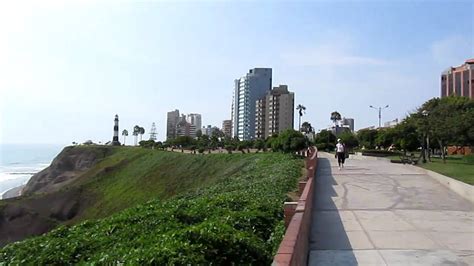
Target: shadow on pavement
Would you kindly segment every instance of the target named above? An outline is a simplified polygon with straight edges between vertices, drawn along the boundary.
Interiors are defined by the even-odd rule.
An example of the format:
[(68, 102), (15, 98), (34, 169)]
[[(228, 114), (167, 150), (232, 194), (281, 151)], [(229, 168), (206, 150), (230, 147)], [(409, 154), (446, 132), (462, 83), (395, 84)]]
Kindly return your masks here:
[(341, 197), (344, 195), (338, 195), (334, 188), (337, 183), (333, 175), (329, 159), (325, 158), (318, 158), (318, 168), (316, 174), (314, 193), (314, 200), (313, 204), (309, 253), (308, 265), (358, 265), (356, 258), (354, 254), (347, 234), (343, 224), (341, 215), (334, 201), (333, 197)]

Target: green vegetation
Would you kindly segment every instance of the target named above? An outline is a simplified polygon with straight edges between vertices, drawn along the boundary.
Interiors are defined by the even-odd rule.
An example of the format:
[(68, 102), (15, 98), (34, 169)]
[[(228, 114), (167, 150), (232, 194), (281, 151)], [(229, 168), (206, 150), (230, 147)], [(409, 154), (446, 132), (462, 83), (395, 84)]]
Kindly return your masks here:
[(337, 139), (335, 135), (330, 131), (326, 130), (321, 130), (316, 136), (314, 141), (316, 146), (318, 150), (330, 152), (330, 151), (334, 151), (335, 147), (335, 143)]
[(273, 151), (277, 151), (287, 153), (292, 153), (303, 150), (308, 147), (309, 143), (302, 133), (291, 129), (284, 131), (279, 135), (269, 139), (268, 143), (269, 143)]
[[(0, 250), (0, 260), (12, 264), (28, 264), (32, 265), (86, 263), (117, 264), (154, 264), (158, 265), (173, 264), (270, 264), (283, 235), (283, 220), (282, 204), (287, 198), (287, 193), (295, 189), (304, 163), (293, 156), (279, 153), (241, 154), (213, 154), (202, 156), (168, 152), (146, 149), (117, 147), (112, 155), (103, 160), (77, 184), (91, 191), (96, 196), (96, 202), (85, 216), (89, 218), (102, 217), (124, 207), (134, 206), (106, 218), (86, 221), (73, 226), (62, 226), (44, 235), (9, 245)], [(135, 204), (148, 199), (154, 199), (144, 204)]]
[(75, 185), (82, 186), (92, 200), (91, 206), (76, 220), (80, 220), (106, 217), (116, 212), (156, 198), (167, 199), (178, 194), (210, 185), (217, 181), (233, 175), (240, 171), (247, 165), (251, 165), (258, 158), (253, 155), (245, 156), (237, 154), (230, 156), (223, 154), (214, 154), (203, 156), (195, 156), (172, 152), (165, 152), (135, 147), (115, 147), (112, 154), (107, 157), (86, 173), (80, 179)]
[[(413, 155), (419, 166), (423, 162), (422, 167), (447, 175), (472, 185), (473, 167), (473, 155), (458, 159), (454, 157), (447, 158), (446, 151), (448, 146), (467, 147), (474, 148), (474, 100), (464, 97), (450, 96), (450, 97), (430, 99), (393, 128), (363, 129), (354, 134), (345, 130), (339, 130), (336, 137), (332, 131), (323, 130), (316, 135), (314, 143), (319, 150), (334, 151), (336, 139), (340, 137), (349, 149), (357, 147), (365, 155), (386, 157), (400, 163), (400, 155)], [(333, 112), (330, 119), (335, 125), (340, 119), (340, 113)], [(431, 163), (428, 157), (436, 156), (441, 156), (441, 162), (447, 163), (444, 167), (437, 159), (433, 159)]]
[[(269, 148), (276, 152), (291, 153), (298, 152), (308, 147), (309, 142), (305, 136), (300, 132), (292, 129), (288, 129), (279, 134), (275, 134), (265, 139), (260, 139), (240, 141), (237, 137), (232, 138), (225, 136), (223, 132), (217, 129), (213, 131), (211, 136), (198, 134), (196, 140), (188, 136), (181, 136), (174, 139), (167, 140), (167, 142), (156, 147), (172, 147), (173, 151), (175, 149), (200, 150), (204, 152), (204, 150), (210, 151), (220, 147), (227, 150), (229, 154), (234, 151), (238, 151), (242, 153), (249, 153), (251, 148), (256, 149), (258, 153), (261, 150), (265, 151)], [(303, 123), (304, 127), (305, 133), (312, 131), (312, 126), (307, 122)], [(150, 147), (155, 144), (143, 141), (139, 143), (143, 147)]]
[(466, 160), (462, 158), (458, 157), (449, 157), (446, 159), (446, 163), (443, 163), (442, 159), (438, 158), (432, 158), (432, 163), (421, 164), (420, 166), (426, 169), (448, 176), (471, 185), (474, 185), (474, 164), (470, 163)]

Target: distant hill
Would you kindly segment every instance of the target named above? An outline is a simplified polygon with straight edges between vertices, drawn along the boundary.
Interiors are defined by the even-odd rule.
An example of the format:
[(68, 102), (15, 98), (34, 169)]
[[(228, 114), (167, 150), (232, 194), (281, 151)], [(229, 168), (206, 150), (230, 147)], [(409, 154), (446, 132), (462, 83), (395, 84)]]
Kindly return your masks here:
[[(142, 258), (169, 263), (172, 256), (164, 251), (182, 252), (189, 255), (180, 262), (193, 263), (204, 263), (210, 260), (225, 262), (242, 260), (248, 262), (256, 261), (267, 262), (271, 259), (272, 248), (280, 242), (273, 232), (279, 229), (281, 237), (282, 204), (288, 192), (294, 190), (303, 165), (302, 160), (291, 156), (276, 153), (254, 154), (219, 154), (193, 155), (131, 147), (77, 146), (65, 148), (48, 168), (33, 177), (24, 190), (25, 195), (19, 198), (0, 201), (0, 244), (5, 244), (49, 231), (59, 225), (65, 225), (43, 236), (11, 245), (0, 251), (0, 261), (36, 263), (73, 263), (83, 261), (99, 261), (99, 257), (111, 258), (107, 262), (129, 261)], [(231, 252), (220, 259), (213, 252), (220, 246)], [(62, 251), (61, 256), (48, 243), (56, 243)], [(141, 250), (134, 255), (126, 253), (137, 248)], [(206, 242), (203, 237), (211, 241), (225, 241), (220, 244)], [(231, 249), (234, 244), (241, 247), (241, 251)], [(76, 243), (71, 250), (67, 248), (68, 243)], [(248, 247), (248, 256), (240, 254)], [(202, 236), (205, 228), (210, 235)]]

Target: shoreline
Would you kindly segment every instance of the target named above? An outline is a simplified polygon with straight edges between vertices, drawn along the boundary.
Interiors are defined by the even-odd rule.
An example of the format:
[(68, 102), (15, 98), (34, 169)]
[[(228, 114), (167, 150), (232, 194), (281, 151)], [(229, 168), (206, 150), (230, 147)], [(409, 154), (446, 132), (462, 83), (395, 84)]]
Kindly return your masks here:
[(20, 185), (20, 186), (12, 188), (8, 190), (1, 195), (0, 200), (1, 200), (18, 197), (21, 196), (23, 188), (26, 186), (24, 185)]

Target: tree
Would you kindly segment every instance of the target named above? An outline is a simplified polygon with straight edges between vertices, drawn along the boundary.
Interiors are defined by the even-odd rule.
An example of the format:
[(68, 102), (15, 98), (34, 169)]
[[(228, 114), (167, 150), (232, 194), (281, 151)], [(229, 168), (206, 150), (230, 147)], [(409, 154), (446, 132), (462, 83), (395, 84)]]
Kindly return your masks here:
[(358, 146), (359, 144), (357, 137), (353, 133), (349, 131), (345, 131), (340, 134), (339, 137), (347, 148), (350, 150)]
[(279, 151), (285, 153), (293, 153), (298, 152), (308, 147), (309, 144), (307, 140), (301, 132), (292, 129), (288, 129), (283, 132), (276, 137), (272, 140), (271, 145), (273, 151)]
[(210, 139), (208, 135), (200, 135), (202, 136), (198, 137), (197, 142), (198, 147), (203, 147), (201, 148), (206, 149), (210, 148)]
[(225, 148), (229, 154), (232, 154), (233, 149), (234, 151), (234, 146), (232, 145), (226, 145)]
[(395, 128), (384, 128), (378, 130), (374, 143), (375, 145), (386, 148), (390, 147), (391, 145), (396, 143), (397, 142), (397, 138), (399, 138), (399, 134), (397, 134), (397, 132)]
[(242, 142), (237, 145), (237, 150), (241, 151), (243, 155), (244, 154), (245, 154), (244, 148), (245, 150), (245, 144)]
[(256, 150), (257, 148), (257, 153), (261, 150), (265, 148), (265, 144), (266, 145), (264, 140), (260, 139), (256, 139), (258, 140), (255, 140), (253, 148), (254, 147)]
[(196, 132), (196, 136), (198, 139), (202, 137), (203, 135), (201, 128), (200, 130), (199, 128)]
[(336, 123), (341, 120), (341, 114), (339, 112), (335, 111), (331, 113), (330, 120), (333, 121), (333, 122), (336, 127)]
[(122, 132), (123, 140), (123, 145), (125, 145), (126, 137), (127, 135), (128, 137), (128, 130), (124, 129)]
[(302, 132), (307, 134), (312, 132), (313, 131), (313, 127), (312, 127), (311, 123), (307, 122), (303, 122), (303, 124), (301, 126), (301, 130)]
[(367, 149), (374, 149), (375, 147), (378, 131), (374, 129), (362, 129), (357, 132), (357, 137), (359, 141), (359, 145)]
[(314, 141), (318, 149), (321, 150), (331, 151), (335, 149), (336, 136), (330, 131), (328, 130), (321, 130), (316, 136)]
[(306, 107), (300, 104), (295, 108), (298, 110), (299, 114), (299, 126), (298, 130), (302, 131), (301, 130), (301, 119), (304, 113), (305, 113)]
[(138, 137), (138, 136), (140, 132), (140, 127), (137, 125), (135, 125), (133, 129), (133, 136), (135, 136), (135, 146), (137, 145)]
[(141, 140), (139, 143), (140, 147), (147, 148), (154, 148), (155, 144), (155, 141), (153, 140)]
[(196, 142), (198, 142), (191, 137), (189, 136), (179, 136), (173, 140), (173, 145), (180, 146), (183, 148), (187, 148), (193, 145), (196, 145)]
[(221, 130), (217, 128), (212, 128), (211, 132), (211, 136), (215, 136), (219, 138), (224, 138), (225, 136), (224, 132)]
[(451, 97), (439, 98), (434, 98), (428, 101), (421, 106), (416, 113), (412, 114), (411, 118), (416, 121), (419, 128), (437, 142), (441, 150), (441, 154), (444, 162), (445, 162), (445, 150), (448, 145), (474, 145), (474, 140), (473, 135), (474, 135), (472, 123), (474, 120), (473, 116), (474, 112), (474, 101), (465, 97), (449, 96)]

